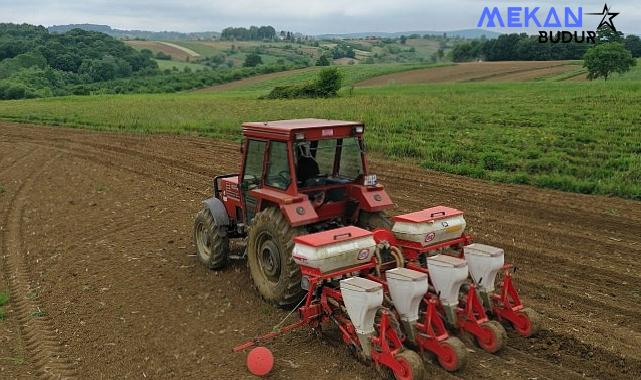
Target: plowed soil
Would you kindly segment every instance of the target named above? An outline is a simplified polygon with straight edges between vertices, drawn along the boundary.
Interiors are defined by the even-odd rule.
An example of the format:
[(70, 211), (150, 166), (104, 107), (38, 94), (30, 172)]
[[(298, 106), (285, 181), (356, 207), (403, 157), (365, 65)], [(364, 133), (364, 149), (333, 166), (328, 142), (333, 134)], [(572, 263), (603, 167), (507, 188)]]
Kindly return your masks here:
[(368, 86), (377, 86), (393, 84), (415, 84), (457, 82), (479, 82), (483, 81), (494, 82), (524, 82), (577, 70), (581, 65), (570, 64), (566, 61), (506, 61), (504, 62), (480, 62), (462, 63), (451, 66), (414, 70), (390, 74), (376, 77), (360, 82), (357, 86), (363, 87)]
[[(197, 262), (191, 240), (192, 221), (202, 199), (209, 196), (212, 176), (238, 170), (238, 144), (188, 137), (124, 135), (66, 129), (5, 124), (0, 126), (0, 289), (11, 289), (6, 320), (0, 322), (0, 379), (71, 376), (83, 379), (118, 378), (251, 379), (244, 366), (244, 355), (230, 353), (231, 346), (275, 327), (288, 313), (263, 304), (253, 289), (244, 263), (240, 262), (220, 272), (209, 271)], [(371, 165), (398, 204), (395, 214), (442, 203), (465, 210), (469, 228), (479, 242), (505, 247), (508, 259), (517, 265), (516, 280), (524, 301), (543, 315), (543, 328), (538, 336), (528, 339), (509, 334), (509, 347), (495, 356), (481, 352), (470, 344), (471, 360), (465, 371), (451, 375), (429, 365), (430, 378), (576, 379), (581, 378), (628, 379), (641, 377), (641, 322), (638, 305), (641, 300), (641, 203), (621, 199), (563, 193), (520, 186), (501, 185), (417, 169), (415, 165), (373, 159)], [(373, 379), (376, 372), (355, 361), (339, 343), (301, 330), (270, 343), (277, 359), (271, 379)]]

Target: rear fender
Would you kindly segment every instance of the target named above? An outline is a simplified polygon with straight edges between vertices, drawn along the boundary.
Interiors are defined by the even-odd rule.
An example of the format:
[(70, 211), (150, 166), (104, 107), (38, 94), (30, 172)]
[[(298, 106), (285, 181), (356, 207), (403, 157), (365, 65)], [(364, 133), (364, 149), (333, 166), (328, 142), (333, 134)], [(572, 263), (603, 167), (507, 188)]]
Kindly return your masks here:
[[(218, 227), (229, 227), (229, 218), (226, 211), (224, 204), (217, 198), (213, 197), (202, 202), (208, 208)], [(226, 236), (227, 232), (227, 228), (220, 228), (220, 232), (222, 236)]]
[(393, 207), (394, 203), (381, 185), (378, 185), (374, 187), (368, 187), (361, 185), (353, 185), (348, 188), (349, 195), (357, 201), (361, 209), (368, 212), (379, 212)]
[(306, 197), (303, 201), (287, 204), (281, 204), (280, 207), (281, 210), (289, 222), (293, 227), (296, 227), (313, 223), (318, 221), (319, 217), (310, 201)]

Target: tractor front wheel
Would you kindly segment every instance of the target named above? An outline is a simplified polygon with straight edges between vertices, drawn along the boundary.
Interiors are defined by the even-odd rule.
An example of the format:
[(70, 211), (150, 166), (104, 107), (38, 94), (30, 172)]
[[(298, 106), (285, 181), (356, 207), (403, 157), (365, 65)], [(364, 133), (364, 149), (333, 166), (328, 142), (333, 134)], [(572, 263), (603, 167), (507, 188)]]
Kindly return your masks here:
[(216, 223), (208, 208), (204, 207), (197, 215), (194, 224), (193, 236), (197, 251), (197, 256), (199, 260), (210, 269), (222, 269), (227, 264), (229, 248), (229, 239)]
[(266, 301), (279, 306), (288, 306), (294, 304), (300, 300), (304, 294), (301, 284), (301, 275), (299, 266), (293, 261), (292, 252), (294, 246), (293, 237), (302, 234), (304, 230), (291, 227), (279, 209), (269, 208), (257, 214), (253, 220), (249, 231), (247, 247), (248, 251), (248, 264), (253, 281), (259, 293)]

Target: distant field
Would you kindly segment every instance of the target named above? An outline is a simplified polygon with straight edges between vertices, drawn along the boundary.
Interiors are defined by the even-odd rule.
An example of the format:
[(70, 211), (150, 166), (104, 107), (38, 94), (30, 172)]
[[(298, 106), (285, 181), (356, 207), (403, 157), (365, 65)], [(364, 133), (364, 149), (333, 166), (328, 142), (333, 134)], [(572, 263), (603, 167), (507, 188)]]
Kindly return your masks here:
[[(396, 159), (411, 160), (426, 168), (503, 182), (522, 183), (574, 192), (608, 194), (641, 200), (641, 133), (640, 126), (641, 83), (632, 81), (579, 83), (562, 82), (434, 84), (357, 88), (350, 97), (345, 89), (342, 97), (333, 99), (258, 100), (257, 95), (274, 84), (290, 82), (281, 77), (261, 83), (250, 84), (241, 91), (159, 95), (89, 96), (0, 102), (0, 118), (8, 120), (145, 133), (187, 133), (239, 140), (241, 121), (312, 117), (362, 120), (367, 124), (368, 146), (374, 153)], [(356, 82), (361, 74), (349, 71), (349, 82)], [(306, 72), (293, 76), (300, 80), (314, 75)]]
[(236, 81), (204, 88), (193, 91), (197, 93), (217, 92), (233, 90), (245, 89), (260, 85), (265, 82), (272, 83), (276, 80), (280, 80), (282, 78), (288, 78), (287, 81), (295, 81), (295, 78), (298, 74), (306, 77), (308, 72), (312, 72), (316, 73), (318, 70), (314, 67), (300, 69), (259, 75), (241, 79)]
[(198, 57), (197, 52), (195, 56), (194, 53), (196, 52), (186, 50), (184, 47), (177, 46), (172, 43), (168, 43), (156, 41), (124, 41), (129, 45), (139, 50), (145, 49), (149, 49), (155, 54), (161, 52), (171, 55), (173, 60), (185, 61), (193, 59)]
[(170, 60), (156, 60), (160, 70), (171, 69), (175, 68), (182, 71), (186, 67), (187, 67), (193, 70), (203, 69), (205, 66), (200, 64), (184, 62), (180, 61)]
[(516, 82), (529, 81), (558, 75), (578, 70), (582, 67), (574, 62), (564, 61), (526, 62), (513, 61), (515, 62), (480, 62), (462, 63), (447, 67), (433, 68), (396, 73), (380, 76), (363, 81), (357, 86), (375, 86), (395, 84), (413, 84), (455, 82), (479, 82), (483, 81), (500, 82)]
[[(199, 90), (200, 91), (217, 91), (223, 89), (225, 90), (267, 92), (277, 86), (281, 86), (309, 81), (315, 78), (322, 67), (311, 67), (304, 69), (291, 71), (288, 75), (285, 73), (268, 74), (254, 77), (220, 86), (216, 86)], [(343, 86), (351, 86), (357, 83), (376, 76), (413, 70), (430, 67), (433, 68), (442, 66), (444, 65), (408, 64), (374, 64), (370, 65), (349, 65), (341, 66), (340, 69), (344, 75)]]
[(178, 44), (167, 42), (158, 42), (161, 44), (167, 46), (171, 48), (177, 49), (187, 54), (191, 57), (192, 57), (196, 58), (200, 56), (200, 54), (186, 47), (178, 45)]
[[(173, 56), (175, 60), (186, 61), (188, 57), (191, 63), (200, 58), (205, 59), (217, 56), (224, 56), (226, 61), (236, 66), (242, 65), (247, 54), (251, 52), (258, 51), (264, 63), (274, 63), (280, 61), (299, 65), (305, 62), (313, 65), (321, 55), (331, 56), (331, 50), (338, 44), (332, 41), (321, 41), (317, 44), (282, 41), (237, 41), (217, 40), (215, 41), (172, 41), (168, 47), (166, 42), (156, 41), (126, 41), (131, 45), (139, 49), (146, 48), (155, 52), (162, 51)], [(354, 49), (355, 57), (351, 58), (347, 57), (334, 59), (333, 64), (344, 65), (368, 63), (385, 64), (412, 63), (427, 63), (444, 62), (446, 54), (457, 42), (453, 40), (443, 41), (420, 39), (408, 39), (404, 45), (397, 41), (363, 40), (347, 40), (342, 42)], [(186, 49), (192, 54), (186, 54), (176, 51), (172, 54), (168, 51), (169, 47), (177, 50)], [(441, 58), (433, 57), (439, 49), (443, 49)]]

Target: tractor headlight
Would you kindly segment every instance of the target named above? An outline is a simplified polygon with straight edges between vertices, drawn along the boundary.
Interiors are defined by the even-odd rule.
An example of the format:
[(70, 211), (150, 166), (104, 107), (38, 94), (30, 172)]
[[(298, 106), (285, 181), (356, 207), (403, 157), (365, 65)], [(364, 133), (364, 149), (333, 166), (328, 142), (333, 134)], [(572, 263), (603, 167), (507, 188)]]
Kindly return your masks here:
[(368, 175), (364, 177), (364, 186), (376, 186), (377, 184), (377, 176), (375, 175)]
[(357, 126), (354, 128), (354, 132), (357, 134), (359, 134), (363, 133), (364, 129), (364, 127), (362, 126)]

